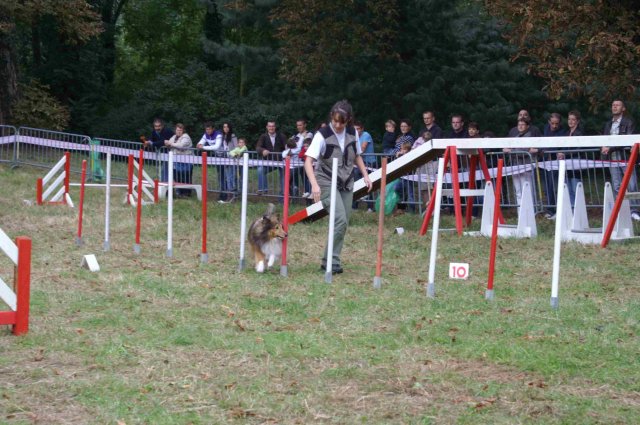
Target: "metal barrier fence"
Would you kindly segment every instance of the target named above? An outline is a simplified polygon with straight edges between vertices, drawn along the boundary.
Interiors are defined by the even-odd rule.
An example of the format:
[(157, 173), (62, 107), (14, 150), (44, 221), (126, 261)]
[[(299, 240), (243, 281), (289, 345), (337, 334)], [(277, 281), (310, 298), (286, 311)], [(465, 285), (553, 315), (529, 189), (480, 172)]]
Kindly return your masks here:
[(17, 132), (15, 127), (11, 126), (6, 126), (2, 125), (0, 128), (0, 162), (13, 163), (15, 159), (16, 145), (17, 147), (16, 138)]
[[(488, 152), (486, 156), (491, 175), (495, 180), (495, 166), (501, 157), (505, 162), (502, 206), (517, 207), (519, 189), (523, 181), (530, 181), (536, 211), (554, 213), (558, 178), (558, 159), (567, 159), (567, 179), (572, 205), (575, 198), (575, 185), (582, 181), (588, 208), (601, 208), (603, 204), (603, 190), (605, 181), (611, 181), (615, 191), (618, 187), (630, 149), (618, 149), (606, 156), (602, 156), (599, 149), (583, 149), (547, 150), (540, 154), (532, 154), (526, 151)], [(144, 148), (145, 162), (144, 169), (151, 178), (162, 182), (167, 180), (168, 149), (145, 148), (140, 142), (98, 138), (92, 140), (89, 136), (24, 127), (0, 126), (0, 162), (50, 168), (69, 150), (71, 154), (71, 170), (79, 173), (83, 159), (90, 159), (90, 180), (101, 180), (104, 159), (107, 151), (112, 153), (112, 175), (114, 179), (126, 180), (128, 156), (132, 154), (138, 159), (140, 149)], [(271, 198), (281, 198), (284, 191), (284, 161), (280, 153), (273, 153), (261, 158), (255, 151), (249, 151), (249, 194)], [(437, 163), (433, 161), (414, 170), (409, 171), (394, 184), (394, 189), (398, 195), (400, 208), (421, 213), (430, 197), (436, 175)], [(208, 191), (219, 194), (219, 200), (232, 200), (240, 192), (242, 177), (241, 158), (229, 157), (228, 152), (208, 152)], [(201, 150), (192, 148), (176, 151), (173, 174), (176, 183), (201, 184)], [(293, 199), (309, 202), (310, 185), (303, 167), (303, 161), (296, 156), (291, 162), (290, 193)], [(458, 156), (460, 181), (464, 188), (468, 186), (470, 165), (468, 156)], [(368, 169), (372, 171), (379, 167), (384, 154), (372, 154), (364, 158)], [(354, 203), (353, 207), (373, 208), (377, 195), (373, 193)], [(475, 177), (477, 187), (483, 187), (484, 176), (478, 165)], [(446, 208), (453, 206), (453, 200), (446, 196), (441, 204)], [(632, 177), (630, 191), (636, 191), (637, 179)], [(640, 201), (632, 199), (632, 209), (640, 209)], [(479, 196), (474, 202), (478, 206), (483, 201)], [(186, 195), (191, 190), (184, 188), (180, 191)], [(448, 174), (445, 186), (452, 180)], [(361, 177), (356, 169), (356, 178)]]

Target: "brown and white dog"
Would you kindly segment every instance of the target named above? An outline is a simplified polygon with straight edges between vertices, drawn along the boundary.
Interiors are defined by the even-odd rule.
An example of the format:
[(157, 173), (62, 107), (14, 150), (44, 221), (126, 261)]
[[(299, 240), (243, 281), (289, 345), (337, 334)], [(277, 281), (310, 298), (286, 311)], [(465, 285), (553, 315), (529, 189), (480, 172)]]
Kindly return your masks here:
[(284, 230), (279, 217), (275, 212), (275, 205), (269, 204), (268, 208), (264, 215), (253, 222), (250, 227), (248, 233), (248, 241), (255, 258), (255, 267), (257, 272), (262, 273), (265, 269), (265, 260), (267, 260), (266, 268), (271, 268), (274, 264), (277, 258), (281, 257), (282, 249), (282, 241), (288, 236)]

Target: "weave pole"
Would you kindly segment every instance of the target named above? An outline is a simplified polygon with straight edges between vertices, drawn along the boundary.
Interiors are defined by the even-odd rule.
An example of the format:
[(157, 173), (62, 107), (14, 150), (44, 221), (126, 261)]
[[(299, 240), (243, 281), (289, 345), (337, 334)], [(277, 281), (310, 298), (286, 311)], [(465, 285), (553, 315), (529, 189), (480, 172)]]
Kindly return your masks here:
[(440, 219), (440, 212), (444, 171), (444, 167), (445, 161), (443, 157), (438, 160), (438, 168), (437, 183), (435, 193), (431, 196), (436, 196), (434, 211), (434, 219), (432, 231), (431, 247), (429, 267), (428, 281), (426, 293), (427, 297), (431, 298), (435, 298), (435, 272), (437, 253), (437, 248)]
[(167, 200), (168, 198), (167, 206), (168, 210), (167, 211), (167, 246), (166, 257), (172, 257), (173, 255), (172, 240), (173, 242), (173, 172), (174, 152), (170, 150), (169, 154), (168, 173), (168, 189)]
[(81, 180), (80, 187), (79, 206), (78, 225), (78, 229), (76, 239), (76, 245), (80, 246), (83, 244), (82, 235), (83, 214), (83, 210), (85, 190), (85, 186), (87, 166), (87, 161), (83, 159), (82, 163)]
[(106, 162), (107, 161), (106, 167), (105, 196), (105, 234), (103, 246), (103, 251), (110, 251), (110, 237), (109, 233), (110, 223), (110, 200), (111, 178), (111, 152), (107, 152)]
[(201, 194), (202, 201), (202, 252), (200, 258), (202, 263), (208, 263), (207, 242), (207, 155), (206, 151), (202, 151), (202, 196)]
[(248, 184), (248, 160), (249, 154), (244, 152), (243, 156), (242, 177), (242, 201), (241, 210), (240, 251), (239, 266), (238, 270), (243, 271), (246, 265), (245, 262), (245, 252), (246, 226), (247, 206)]
[(502, 158), (498, 160), (497, 168), (498, 167), (496, 182), (493, 219), (489, 265), (488, 279), (487, 288), (485, 294), (485, 299), (490, 300), (494, 299), (494, 291), (493, 287), (494, 283), (495, 261), (497, 247), (498, 231), (498, 225), (501, 215), (500, 210), (502, 183), (503, 161)]
[(283, 240), (282, 246), (281, 263), (280, 272), (281, 276), (286, 277), (288, 276), (287, 256), (288, 234), (288, 218), (289, 212), (290, 190), (290, 186), (289, 182), (290, 178), (290, 156), (285, 157), (284, 186), (283, 213), (283, 219), (282, 221), (283, 229), (287, 235)]
[[(141, 217), (143, 197), (143, 173), (144, 151), (140, 148), (139, 155), (138, 184), (137, 194), (136, 229), (135, 242), (134, 249), (134, 253), (140, 254), (140, 246), (141, 224)], [(132, 164), (133, 167), (133, 161)]]
[(384, 221), (386, 190), (386, 180), (387, 158), (383, 156), (381, 170), (381, 182), (379, 198), (380, 199), (379, 210), (378, 236), (377, 243), (377, 250), (376, 273), (373, 282), (373, 287), (377, 289), (381, 288), (382, 280), (381, 276), (382, 264), (383, 243)]
[[(559, 300), (558, 296), (559, 292), (559, 282), (560, 256), (562, 237), (563, 215), (562, 213), (556, 215), (554, 247), (552, 278), (552, 287), (550, 304), (553, 309), (558, 309), (559, 305)], [(565, 192), (564, 188), (565, 184), (566, 162), (565, 160), (559, 160), (559, 175), (557, 201), (557, 211), (562, 212), (566, 201), (564, 197)]]
[(332, 172), (330, 201), (328, 241), (327, 250), (325, 283), (332, 283), (333, 250), (334, 242), (335, 216), (337, 189), (338, 159), (333, 157), (332, 164)]

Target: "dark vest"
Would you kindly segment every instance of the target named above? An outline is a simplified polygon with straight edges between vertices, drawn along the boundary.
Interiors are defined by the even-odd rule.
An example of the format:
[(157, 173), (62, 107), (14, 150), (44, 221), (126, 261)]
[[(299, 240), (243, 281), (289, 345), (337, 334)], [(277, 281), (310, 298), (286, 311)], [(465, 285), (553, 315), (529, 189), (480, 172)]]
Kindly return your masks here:
[(338, 167), (337, 188), (342, 191), (346, 190), (353, 191), (354, 175), (354, 166), (357, 155), (356, 136), (354, 127), (346, 127), (345, 134), (344, 151), (341, 150), (338, 140), (332, 129), (328, 126), (320, 129), (319, 131), (324, 138), (326, 146), (325, 151), (318, 160), (318, 164), (315, 174), (319, 185), (326, 187), (331, 185), (332, 163), (333, 158), (338, 158)]

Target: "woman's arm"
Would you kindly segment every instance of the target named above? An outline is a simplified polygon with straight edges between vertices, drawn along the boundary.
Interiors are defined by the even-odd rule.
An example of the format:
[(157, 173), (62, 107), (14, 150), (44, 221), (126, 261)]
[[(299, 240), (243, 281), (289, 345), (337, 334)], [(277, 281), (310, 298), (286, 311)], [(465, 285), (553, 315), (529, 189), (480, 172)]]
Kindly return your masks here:
[(370, 192), (372, 188), (372, 184), (369, 177), (366, 167), (362, 158), (359, 154), (356, 158), (356, 164), (358, 168), (363, 176), (364, 181), (368, 189), (368, 192)]

